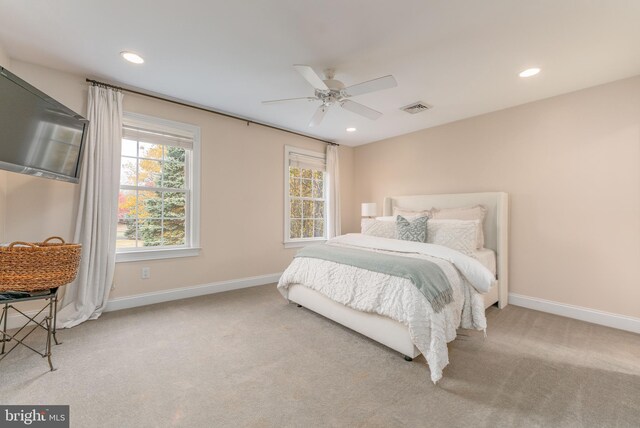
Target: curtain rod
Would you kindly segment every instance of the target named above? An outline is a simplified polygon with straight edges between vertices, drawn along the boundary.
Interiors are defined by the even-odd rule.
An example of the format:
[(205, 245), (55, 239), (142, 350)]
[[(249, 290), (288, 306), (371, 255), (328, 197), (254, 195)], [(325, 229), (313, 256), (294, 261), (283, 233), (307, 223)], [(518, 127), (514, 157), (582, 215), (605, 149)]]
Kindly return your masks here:
[(339, 144), (290, 130), (272, 125), (255, 121), (227, 113), (222, 112), (192, 104), (164, 97), (131, 89), (121, 87), (107, 83), (86, 78), (86, 82), (96, 85), (116, 89), (122, 91), (155, 99), (172, 103), (186, 107), (192, 108), (214, 114), (234, 119), (246, 122), (248, 124), (253, 124), (281, 131), (319, 141), (330, 145), (339, 146)]

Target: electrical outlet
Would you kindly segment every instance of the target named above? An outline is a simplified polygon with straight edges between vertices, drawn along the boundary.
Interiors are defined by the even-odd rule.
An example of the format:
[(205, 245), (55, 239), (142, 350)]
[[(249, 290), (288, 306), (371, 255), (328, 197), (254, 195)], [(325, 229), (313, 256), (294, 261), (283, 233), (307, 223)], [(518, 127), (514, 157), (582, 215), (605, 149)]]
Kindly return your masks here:
[(141, 278), (144, 279), (149, 279), (150, 277), (150, 268), (148, 267), (143, 267), (141, 271)]

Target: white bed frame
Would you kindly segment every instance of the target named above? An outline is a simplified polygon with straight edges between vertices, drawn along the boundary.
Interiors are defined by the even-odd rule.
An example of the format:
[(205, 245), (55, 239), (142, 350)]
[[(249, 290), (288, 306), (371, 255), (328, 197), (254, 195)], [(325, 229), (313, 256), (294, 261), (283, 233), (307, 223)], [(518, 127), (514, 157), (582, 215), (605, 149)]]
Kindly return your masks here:
[[(392, 215), (393, 206), (410, 210), (424, 210), (434, 208), (450, 208), (470, 206), (480, 204), (487, 208), (487, 216), (484, 223), (485, 248), (493, 249), (496, 253), (497, 284), (485, 297), (485, 308), (497, 303), (499, 308), (506, 307), (508, 296), (508, 237), (509, 221), (508, 194), (501, 192), (424, 195), (386, 197), (384, 203), (384, 215)], [(340, 304), (309, 288), (295, 283), (289, 287), (288, 296), (289, 300), (326, 317), (368, 337), (405, 355), (406, 360), (413, 358), (421, 354), (412, 343), (406, 326), (387, 317), (376, 314), (361, 312)]]

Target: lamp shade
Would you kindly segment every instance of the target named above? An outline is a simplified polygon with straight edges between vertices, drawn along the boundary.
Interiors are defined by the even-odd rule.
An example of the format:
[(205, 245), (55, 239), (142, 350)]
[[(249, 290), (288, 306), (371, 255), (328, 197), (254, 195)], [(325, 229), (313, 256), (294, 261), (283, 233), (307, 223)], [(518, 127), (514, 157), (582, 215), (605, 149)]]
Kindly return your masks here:
[(375, 217), (377, 214), (377, 204), (375, 203), (362, 203), (361, 206), (361, 213), (362, 217)]

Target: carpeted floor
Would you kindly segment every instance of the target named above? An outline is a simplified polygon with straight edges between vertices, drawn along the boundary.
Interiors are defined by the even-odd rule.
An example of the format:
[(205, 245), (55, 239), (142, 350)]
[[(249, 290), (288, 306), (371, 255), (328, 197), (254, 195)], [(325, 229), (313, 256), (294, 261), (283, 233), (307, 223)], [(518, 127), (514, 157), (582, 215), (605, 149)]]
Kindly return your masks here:
[(101, 319), (58, 333), (64, 343), (54, 348), (55, 372), (49, 372), (45, 360), (26, 351), (16, 352), (0, 363), (0, 404), (71, 404), (71, 427), (223, 427), (227, 426), (286, 427), (344, 426), (353, 427), (427, 426), (432, 427), (523, 427), (640, 426), (640, 336), (513, 306), (488, 310), (488, 337), (484, 339), (481, 332), (461, 331), (458, 339), (449, 345), (451, 362), (437, 387), (430, 382), (428, 368), (422, 357), (407, 363), (399, 354), (311, 312), (284, 302), (273, 284), (192, 299), (105, 314)]

